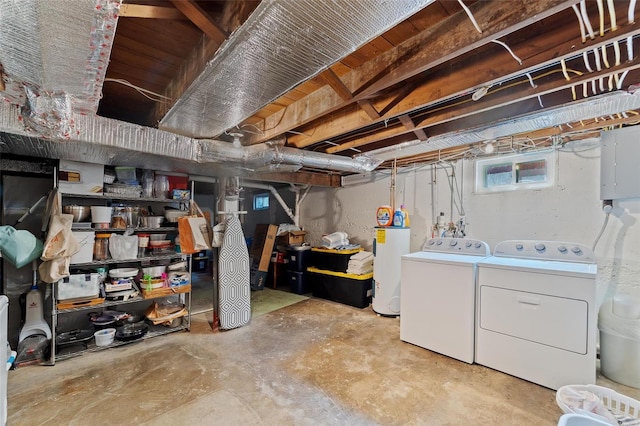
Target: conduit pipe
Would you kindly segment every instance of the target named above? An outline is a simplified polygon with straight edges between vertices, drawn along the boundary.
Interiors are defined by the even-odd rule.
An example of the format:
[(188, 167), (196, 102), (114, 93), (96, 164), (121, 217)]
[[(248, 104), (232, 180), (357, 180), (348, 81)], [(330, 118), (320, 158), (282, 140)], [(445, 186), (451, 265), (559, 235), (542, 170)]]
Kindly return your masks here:
[(253, 182), (243, 181), (242, 186), (246, 187), (267, 190), (271, 192), (271, 193), (282, 207), (286, 213), (296, 226), (299, 226), (296, 217), (293, 213), (292, 209), (288, 207), (288, 206), (284, 200), (273, 186), (265, 184), (255, 183)]

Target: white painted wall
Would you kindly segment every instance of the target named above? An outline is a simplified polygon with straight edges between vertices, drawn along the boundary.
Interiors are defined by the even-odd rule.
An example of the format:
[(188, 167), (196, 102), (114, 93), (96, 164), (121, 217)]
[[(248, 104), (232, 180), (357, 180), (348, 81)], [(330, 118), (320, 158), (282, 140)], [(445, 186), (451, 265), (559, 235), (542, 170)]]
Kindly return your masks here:
[[(468, 224), (467, 237), (486, 241), (493, 248), (497, 242), (509, 239), (531, 239), (576, 242), (592, 246), (605, 219), (600, 198), (600, 146), (597, 140), (563, 148), (558, 155), (557, 183), (553, 188), (485, 194), (474, 194), (474, 160), (462, 160), (453, 165), (462, 195), (463, 206)], [(348, 232), (351, 241), (371, 251), (377, 206), (390, 203), (390, 172), (378, 172), (374, 182), (333, 189), (313, 188), (302, 204), (301, 224), (308, 232), (307, 241), (319, 246), (321, 235), (337, 231)], [(640, 198), (614, 202), (614, 209), (595, 251), (599, 266), (598, 273), (597, 299), (599, 303), (617, 291), (628, 293), (640, 290), (640, 205)], [(451, 214), (451, 192), (447, 175), (451, 176), (451, 168), (436, 167), (435, 183), (431, 165), (414, 170), (398, 172), (395, 189), (396, 205), (405, 204), (410, 214), (411, 226), (411, 251), (418, 251), (431, 231), (431, 226), (435, 221), (432, 211), (445, 213), (448, 221)], [(460, 215), (454, 205), (453, 220), (457, 220)]]

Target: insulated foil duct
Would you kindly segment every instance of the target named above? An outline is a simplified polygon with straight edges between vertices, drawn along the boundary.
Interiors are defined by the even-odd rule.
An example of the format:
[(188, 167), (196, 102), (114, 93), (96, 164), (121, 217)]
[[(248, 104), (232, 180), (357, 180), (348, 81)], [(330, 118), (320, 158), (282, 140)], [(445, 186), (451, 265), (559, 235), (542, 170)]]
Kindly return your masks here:
[(438, 150), (480, 142), (517, 134), (534, 131), (583, 120), (606, 116), (640, 108), (640, 91), (632, 93), (620, 91), (592, 97), (558, 107), (519, 117), (459, 132), (452, 132), (428, 138), (426, 141), (415, 140), (376, 150), (370, 151), (365, 154), (358, 154), (369, 156), (382, 161), (409, 157)]
[(263, 0), (246, 22), (231, 36), (201, 74), (190, 86), (161, 121), (160, 128), (177, 133), (199, 138), (214, 138), (226, 130), (234, 127), (299, 84), (318, 74), (366, 43), (433, 2), (433, 0), (337, 0), (329, 1), (307, 0)]
[(1, 95), (11, 102), (20, 105), (25, 104), (24, 86), (29, 84), (34, 92), (59, 94), (69, 96), (73, 112), (95, 114), (97, 110), (117, 22), (120, 0), (77, 0), (53, 1), (31, 0), (0, 0), (0, 59), (7, 81), (7, 90)]
[(203, 161), (220, 162), (220, 163), (231, 162), (240, 163), (247, 167), (257, 169), (266, 164), (277, 165), (296, 165), (303, 167), (341, 172), (360, 173), (374, 170), (382, 161), (364, 155), (354, 159), (347, 157), (309, 151), (286, 147), (279, 143), (271, 142), (243, 147), (227, 142), (211, 140), (200, 140), (200, 155)]
[(222, 141), (201, 141), (156, 129), (96, 116), (72, 115), (75, 131), (69, 136), (46, 139), (25, 128), (17, 107), (5, 103), (0, 105), (0, 148), (3, 152), (36, 157), (71, 160), (112, 165), (119, 165), (213, 176), (245, 175), (274, 166), (276, 170), (281, 166), (304, 166), (336, 171), (357, 172), (370, 171), (380, 163), (364, 156), (356, 160), (341, 156), (307, 152), (291, 148), (282, 147), (277, 143), (268, 143), (246, 147)]

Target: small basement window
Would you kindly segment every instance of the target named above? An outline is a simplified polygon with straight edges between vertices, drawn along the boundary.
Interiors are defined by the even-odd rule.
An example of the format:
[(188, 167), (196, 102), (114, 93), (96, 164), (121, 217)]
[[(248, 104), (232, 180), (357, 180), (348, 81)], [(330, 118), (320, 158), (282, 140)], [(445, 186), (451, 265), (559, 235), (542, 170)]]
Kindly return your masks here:
[(254, 195), (253, 200), (253, 210), (265, 210), (269, 209), (269, 196), (268, 192), (263, 194), (258, 194)]
[(536, 189), (554, 186), (555, 181), (556, 150), (539, 153), (530, 153), (504, 156), (488, 159), (476, 160), (475, 189), (477, 193), (497, 192), (524, 189)]

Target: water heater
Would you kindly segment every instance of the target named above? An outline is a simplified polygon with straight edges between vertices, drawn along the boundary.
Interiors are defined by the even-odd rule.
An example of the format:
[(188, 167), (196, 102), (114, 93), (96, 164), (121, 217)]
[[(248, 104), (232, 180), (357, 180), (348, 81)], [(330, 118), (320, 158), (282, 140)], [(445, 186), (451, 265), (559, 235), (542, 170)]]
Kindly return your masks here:
[(400, 316), (400, 288), (401, 266), (401, 256), (410, 253), (410, 229), (406, 227), (375, 227), (374, 246), (374, 264), (372, 306), (373, 310), (380, 315), (389, 316)]

